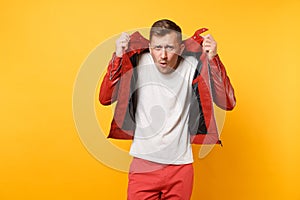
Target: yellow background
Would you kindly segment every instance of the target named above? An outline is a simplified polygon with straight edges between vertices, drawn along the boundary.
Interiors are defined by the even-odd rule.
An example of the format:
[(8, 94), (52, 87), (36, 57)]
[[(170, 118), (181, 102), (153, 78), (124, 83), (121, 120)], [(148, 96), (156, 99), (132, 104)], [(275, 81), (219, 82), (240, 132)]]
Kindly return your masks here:
[(299, 53), (300, 39), (300, 4), (299, 0), (271, 1), (224, 1), (220, 0), (208, 1), (153, 1), (146, 3), (139, 1), (87, 1), (13, 1), (1, 2), (0, 15), (1, 117), (0, 135), (0, 199), (125, 199), (126, 195), (127, 174), (107, 167), (99, 162), (90, 155), (80, 141), (74, 123), (72, 111), (72, 95), (75, 79), (81, 65), (92, 50), (99, 44), (112, 36), (128, 30), (150, 26), (156, 20), (162, 18), (172, 19), (182, 27), (184, 34), (191, 35), (197, 28), (207, 27), (218, 42), (220, 54), (236, 91), (237, 105), (234, 111), (227, 113), (224, 127), (221, 137), (224, 144), (223, 148), (216, 146), (208, 156), (200, 160), (195, 157), (195, 185), (192, 199), (250, 199), (286, 199), (293, 200), (300, 199), (299, 183), (300, 177), (300, 105), (299, 82), (300, 69)]

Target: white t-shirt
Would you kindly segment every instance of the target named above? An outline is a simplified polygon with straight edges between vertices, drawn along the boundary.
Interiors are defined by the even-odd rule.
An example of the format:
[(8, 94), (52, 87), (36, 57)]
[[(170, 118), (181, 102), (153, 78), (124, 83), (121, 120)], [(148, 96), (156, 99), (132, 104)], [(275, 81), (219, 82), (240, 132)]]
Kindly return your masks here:
[(130, 155), (154, 162), (165, 164), (187, 164), (193, 162), (193, 158), (188, 128), (189, 110), (192, 93), (192, 82), (195, 70), (198, 63), (196, 58), (190, 56), (183, 58), (175, 71), (169, 74), (164, 74), (160, 73), (155, 65), (152, 57), (150, 53), (146, 53), (141, 56), (137, 69), (138, 77), (136, 89), (138, 93), (138, 98), (136, 112), (136, 127), (134, 139), (130, 151)]

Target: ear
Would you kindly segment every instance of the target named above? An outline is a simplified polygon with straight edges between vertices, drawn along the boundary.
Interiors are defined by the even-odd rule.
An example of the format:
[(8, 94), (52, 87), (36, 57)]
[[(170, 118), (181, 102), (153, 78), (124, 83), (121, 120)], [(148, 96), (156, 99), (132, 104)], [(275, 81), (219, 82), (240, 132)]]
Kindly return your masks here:
[(149, 48), (150, 55), (152, 53), (152, 49), (150, 47), (150, 43), (147, 45), (149, 45), (148, 49)]
[(183, 52), (185, 48), (185, 45), (182, 43), (180, 46), (180, 51), (179, 55), (181, 55)]

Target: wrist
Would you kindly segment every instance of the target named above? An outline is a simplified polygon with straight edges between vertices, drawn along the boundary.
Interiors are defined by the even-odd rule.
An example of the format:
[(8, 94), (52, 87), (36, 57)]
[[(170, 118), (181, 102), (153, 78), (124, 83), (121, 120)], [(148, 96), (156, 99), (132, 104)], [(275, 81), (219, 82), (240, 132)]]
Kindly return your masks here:
[(117, 51), (115, 53), (116, 57), (118, 57), (120, 58), (124, 55), (123, 54)]

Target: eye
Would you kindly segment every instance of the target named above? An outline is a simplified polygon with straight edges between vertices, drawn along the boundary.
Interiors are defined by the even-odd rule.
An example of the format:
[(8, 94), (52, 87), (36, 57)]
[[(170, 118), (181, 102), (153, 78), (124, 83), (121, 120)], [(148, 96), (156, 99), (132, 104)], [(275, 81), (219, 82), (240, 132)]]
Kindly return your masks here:
[(174, 46), (167, 45), (166, 48), (165, 46), (166, 51), (170, 52), (174, 51), (175, 47), (174, 49)]
[(154, 49), (158, 51), (159, 51), (163, 48), (162, 47), (161, 45), (158, 45), (154, 46)]

